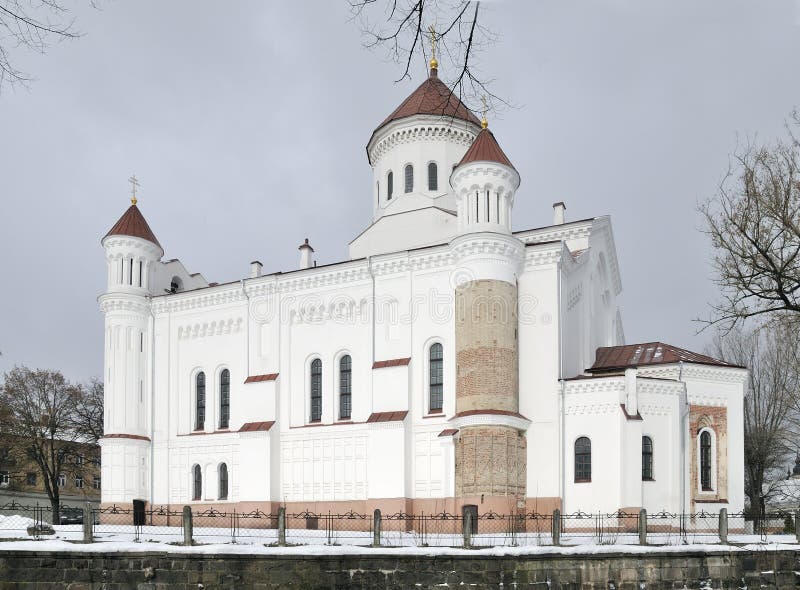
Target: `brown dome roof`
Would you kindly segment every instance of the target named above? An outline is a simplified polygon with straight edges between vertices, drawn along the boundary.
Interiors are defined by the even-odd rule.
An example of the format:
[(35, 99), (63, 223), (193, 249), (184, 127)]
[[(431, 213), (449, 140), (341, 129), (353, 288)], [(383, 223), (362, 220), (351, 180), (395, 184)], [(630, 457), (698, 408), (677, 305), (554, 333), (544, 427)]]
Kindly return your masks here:
[(484, 128), (477, 136), (457, 166), (472, 162), (485, 161), (499, 163), (514, 169), (513, 165), (500, 147), (492, 132), (488, 128)]
[(376, 131), (388, 123), (392, 121), (415, 115), (431, 115), (458, 118), (479, 125), (480, 121), (437, 75), (437, 69), (431, 68), (429, 77), (409, 96), (377, 127)]
[(150, 241), (161, 248), (161, 246), (136, 204), (132, 204), (109, 231), (105, 237), (115, 235), (119, 235), (135, 237)]

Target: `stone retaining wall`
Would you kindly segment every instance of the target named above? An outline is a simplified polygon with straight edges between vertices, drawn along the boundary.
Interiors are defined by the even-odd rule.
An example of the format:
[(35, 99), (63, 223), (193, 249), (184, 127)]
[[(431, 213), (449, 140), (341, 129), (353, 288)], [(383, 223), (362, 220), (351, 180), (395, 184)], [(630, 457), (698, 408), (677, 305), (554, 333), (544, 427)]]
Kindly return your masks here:
[(627, 554), (495, 556), (466, 552), (462, 555), (391, 555), (391, 549), (374, 554), (309, 556), (169, 554), (162, 552), (112, 554), (0, 551), (0, 589), (145, 590), (167, 588), (185, 590), (294, 588), (308, 590), (437, 588), (570, 590), (753, 589), (785, 589), (798, 587), (798, 551), (726, 552), (703, 553), (694, 551)]

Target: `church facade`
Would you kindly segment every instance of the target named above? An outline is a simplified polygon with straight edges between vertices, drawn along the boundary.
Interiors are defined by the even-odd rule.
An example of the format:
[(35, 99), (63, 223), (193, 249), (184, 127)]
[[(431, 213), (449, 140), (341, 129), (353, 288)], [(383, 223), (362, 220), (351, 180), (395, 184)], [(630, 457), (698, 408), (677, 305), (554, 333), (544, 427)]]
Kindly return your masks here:
[(563, 203), (554, 204), (554, 225), (512, 232), (512, 213), (521, 178), (490, 130), (439, 79), (434, 61), (429, 76), (371, 135), (366, 150), (374, 174), (372, 196), (373, 223), (350, 242), (350, 260), (317, 266), (308, 239), (299, 248), (300, 268), (266, 274), (258, 261), (242, 280), (218, 285), (188, 272), (178, 260), (168, 260), (135, 201), (103, 239), (109, 287), (98, 299), (105, 318), (105, 434), (102, 440), (102, 503), (118, 504), (140, 499), (157, 506), (193, 504), (220, 509), (313, 511), (458, 512), (464, 504), (477, 505), (480, 512), (612, 511), (644, 507), (651, 511), (741, 510), (743, 503), (742, 399), (747, 370), (660, 342), (626, 345), (617, 299), (623, 286), (609, 217), (567, 222)]

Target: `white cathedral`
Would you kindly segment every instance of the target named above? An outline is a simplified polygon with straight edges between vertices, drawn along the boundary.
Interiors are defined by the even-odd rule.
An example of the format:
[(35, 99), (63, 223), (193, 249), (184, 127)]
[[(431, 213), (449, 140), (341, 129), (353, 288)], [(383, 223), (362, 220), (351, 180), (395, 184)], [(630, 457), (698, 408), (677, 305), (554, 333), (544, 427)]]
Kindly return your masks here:
[(225, 284), (209, 283), (175, 259), (163, 261), (164, 252), (135, 201), (102, 240), (107, 266), (107, 291), (98, 298), (105, 320), (105, 432), (102, 445), (102, 502), (106, 505), (142, 500), (151, 505), (187, 505), (274, 513), (281, 504), (291, 511), (459, 513), (464, 505), (477, 505), (479, 513), (633, 510), (685, 512), (743, 509), (743, 398), (747, 369), (662, 343), (625, 344), (618, 299), (622, 285), (609, 216), (567, 222), (563, 203), (554, 204), (554, 225), (512, 232), (512, 211), (521, 178), (489, 129), (438, 79), (435, 59), (428, 78), (373, 131), (366, 148), (372, 171), (372, 224), (349, 243), (350, 259), (317, 267), (308, 239), (300, 247), (299, 268), (265, 274), (259, 261), (251, 263), (250, 276)]

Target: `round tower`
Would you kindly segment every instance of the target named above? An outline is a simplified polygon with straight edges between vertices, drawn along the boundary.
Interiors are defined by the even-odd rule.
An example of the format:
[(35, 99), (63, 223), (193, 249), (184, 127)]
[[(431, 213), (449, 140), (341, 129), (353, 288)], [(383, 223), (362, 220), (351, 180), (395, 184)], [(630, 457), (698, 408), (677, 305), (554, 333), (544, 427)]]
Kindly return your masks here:
[(105, 293), (98, 298), (105, 320), (104, 376), (104, 435), (101, 441), (102, 457), (102, 499), (104, 503), (129, 502), (133, 499), (147, 499), (150, 449), (150, 406), (151, 336), (152, 330), (150, 304), (156, 265), (163, 255), (163, 250), (140, 211), (134, 194), (131, 205), (101, 241), (106, 254), (107, 286)]
[(520, 177), (483, 120), (482, 129), (450, 177), (457, 204), (458, 234), (450, 243), (455, 262), (456, 413), (453, 422), (459, 431), (456, 444), (455, 479), (457, 496), (466, 499), (473, 497), (503, 497), (512, 502), (525, 497), (526, 445), (524, 433), (529, 422), (519, 414), (518, 365), (517, 276), (523, 263), (524, 245), (511, 235), (511, 216), (515, 192), (520, 184)]

